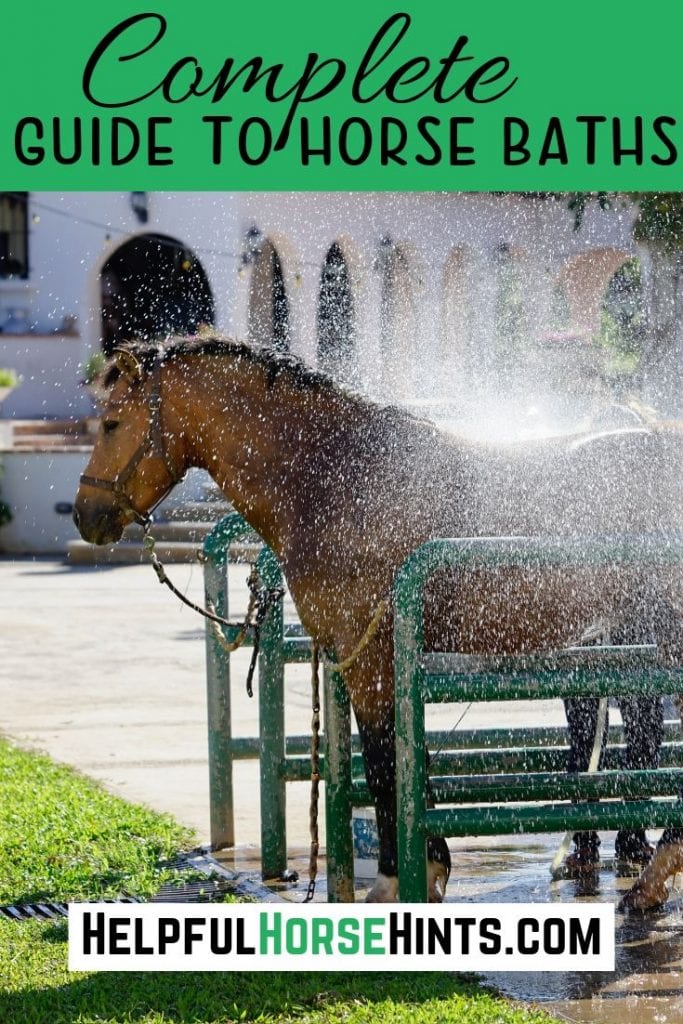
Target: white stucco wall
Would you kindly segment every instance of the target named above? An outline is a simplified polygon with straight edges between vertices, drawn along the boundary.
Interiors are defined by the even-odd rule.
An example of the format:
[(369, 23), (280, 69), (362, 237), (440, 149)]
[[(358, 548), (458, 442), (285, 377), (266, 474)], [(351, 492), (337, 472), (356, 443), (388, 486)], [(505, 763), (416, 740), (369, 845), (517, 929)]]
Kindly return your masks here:
[(49, 452), (6, 452), (2, 454), (3, 474), (0, 486), (2, 499), (11, 507), (14, 519), (0, 530), (0, 552), (15, 554), (50, 554), (63, 553), (69, 540), (76, 539), (78, 535), (70, 514), (56, 512), (56, 505), (61, 502), (71, 505), (77, 491), (79, 478), (89, 457), (88, 451)]
[[(78, 385), (82, 364), (100, 344), (100, 270), (113, 251), (137, 234), (168, 234), (192, 249), (201, 262), (213, 291), (217, 329), (246, 338), (251, 270), (239, 274), (244, 233), (253, 225), (276, 245), (282, 264), (290, 307), (291, 349), (315, 363), (317, 344), (317, 315), (320, 274), (327, 250), (334, 241), (341, 245), (348, 263), (353, 287), (359, 377), (370, 384), (379, 377), (381, 282), (376, 263), (381, 239), (387, 237), (409, 254), (418, 334), (415, 345), (416, 365), (425, 365), (437, 357), (442, 320), (444, 268), (454, 248), (467, 249), (473, 292), (472, 343), (484, 369), (490, 360), (490, 330), (495, 302), (495, 260), (501, 243), (527, 254), (528, 300), (532, 315), (541, 321), (547, 310), (547, 292), (565, 262), (584, 249), (609, 246), (631, 251), (632, 209), (601, 210), (589, 204), (580, 233), (573, 230), (573, 217), (563, 200), (534, 200), (515, 195), (375, 193), (149, 193), (149, 222), (140, 225), (132, 211), (129, 193), (32, 193), (30, 199), (30, 278), (26, 281), (0, 281), (0, 327), (12, 309), (26, 312), (33, 333), (15, 338), (0, 333), (0, 366), (11, 366), (23, 375), (26, 384), (8, 399), (3, 415), (14, 417), (84, 415), (90, 402)], [(65, 317), (76, 318), (78, 338), (55, 335)]]

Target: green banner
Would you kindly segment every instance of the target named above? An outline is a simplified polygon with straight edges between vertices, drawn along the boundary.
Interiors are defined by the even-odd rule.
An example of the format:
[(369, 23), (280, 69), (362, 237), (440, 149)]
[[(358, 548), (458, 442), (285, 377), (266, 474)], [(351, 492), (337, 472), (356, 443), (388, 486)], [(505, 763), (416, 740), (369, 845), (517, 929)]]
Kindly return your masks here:
[(215, 0), (193, 4), (153, 0), (102, 5), (34, 1), (3, 12), (5, 97), (0, 112), (0, 185), (6, 189), (150, 189), (508, 190), (677, 190), (683, 153), (683, 90), (679, 79), (683, 8), (661, 3), (637, 9), (578, 0), (562, 8), (536, 3), (362, 2), (285, 4), (271, 0), (239, 5)]

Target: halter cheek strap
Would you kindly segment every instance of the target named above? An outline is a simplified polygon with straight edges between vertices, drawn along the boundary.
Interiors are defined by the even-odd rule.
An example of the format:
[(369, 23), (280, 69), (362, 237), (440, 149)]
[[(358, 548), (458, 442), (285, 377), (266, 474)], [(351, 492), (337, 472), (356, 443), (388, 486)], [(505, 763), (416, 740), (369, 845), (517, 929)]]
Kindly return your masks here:
[(182, 476), (178, 474), (166, 449), (161, 417), (161, 366), (156, 365), (151, 376), (151, 387), (148, 403), (150, 414), (148, 430), (145, 438), (135, 451), (123, 469), (111, 479), (95, 477), (84, 474), (80, 476), (80, 483), (88, 486), (105, 490), (114, 494), (122, 508), (133, 516), (134, 521), (145, 528), (150, 526), (153, 509), (145, 514), (141, 513), (133, 506), (125, 488), (141, 462), (145, 457), (158, 458), (162, 460), (170, 478), (170, 484), (155, 504), (154, 509), (163, 500)]

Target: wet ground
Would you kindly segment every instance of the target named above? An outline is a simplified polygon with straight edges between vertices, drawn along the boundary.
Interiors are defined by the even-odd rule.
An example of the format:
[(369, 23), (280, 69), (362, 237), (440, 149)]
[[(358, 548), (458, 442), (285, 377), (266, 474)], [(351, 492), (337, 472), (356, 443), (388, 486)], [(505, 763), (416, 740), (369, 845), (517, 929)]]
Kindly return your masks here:
[[(515, 1000), (535, 1004), (554, 1016), (583, 1024), (676, 1024), (683, 1019), (683, 875), (673, 881), (672, 895), (664, 910), (643, 915), (616, 913), (616, 972), (488, 972), (482, 981)], [(601, 902), (616, 904), (634, 878), (615, 876), (612, 854), (613, 834), (605, 836), (603, 861), (599, 872), (587, 879), (553, 881), (548, 870), (563, 836), (503, 837), (497, 839), (452, 841), (453, 872), (447, 894), (448, 902), (545, 902), (554, 903)], [(288, 885), (268, 883), (269, 890), (295, 903), (304, 899), (308, 877), (308, 852), (303, 848), (293, 851), (288, 865), (300, 874), (298, 882)], [(243, 848), (220, 858), (226, 867), (258, 875), (258, 848)], [(326, 900), (324, 861), (322, 857), (315, 898), (318, 903)], [(362, 900), (367, 890), (367, 882), (357, 879), (356, 900)]]
[[(175, 604), (146, 566), (73, 570), (56, 561), (0, 561), (0, 614), (3, 624), (3, 657), (0, 666), (0, 733), (81, 769), (118, 794), (168, 812), (197, 830), (199, 840), (208, 841), (208, 781), (203, 630), (194, 615)], [(661, 1024), (683, 1020), (683, 893), (675, 892), (663, 912), (642, 917), (617, 915), (617, 970), (612, 974), (489, 974), (485, 980), (513, 998), (533, 1002), (568, 1020), (601, 1024)], [(454, 870), (447, 897), (451, 901), (541, 902), (595, 900), (615, 903), (630, 880), (617, 879), (606, 863), (592, 884), (550, 880), (549, 866), (561, 841), (560, 835), (452, 841)], [(257, 876), (259, 821), (256, 763), (240, 762), (236, 772), (238, 852), (226, 862)], [(301, 900), (307, 885), (308, 792), (305, 783), (288, 787), (289, 864), (300, 871), (301, 880), (282, 895)], [(287, 684), (287, 732), (304, 733), (310, 723), (308, 669), (293, 665)], [(237, 652), (234, 665), (233, 714), (236, 735), (256, 735), (257, 701), (248, 701), (242, 689), (249, 653)], [(558, 701), (506, 706), (506, 724), (564, 724), (564, 714)], [(173, 574), (176, 582), (194, 600), (203, 598), (201, 569), (178, 566)], [(237, 595), (233, 610), (237, 614), (246, 600), (245, 567), (230, 568)], [(465, 728), (494, 723), (485, 707), (474, 705), (461, 723)], [(323, 860), (317, 898), (326, 898)], [(606, 836), (601, 849), (608, 860), (613, 837)], [(452, 708), (450, 721), (430, 724), (450, 727), (459, 715)]]
[[(612, 973), (490, 973), (486, 980), (512, 998), (541, 1004), (550, 1012), (565, 1016), (574, 1021), (614, 1024), (646, 1024), (683, 1019), (683, 894), (675, 889), (665, 910), (644, 916), (616, 913), (616, 971)], [(514, 846), (489, 848), (469, 846), (459, 859), (462, 880), (449, 887), (449, 898), (482, 901), (520, 902), (527, 901), (571, 903), (589, 901), (616, 903), (634, 879), (616, 877), (609, 856), (611, 845), (608, 837), (603, 844), (607, 856), (600, 872), (588, 880), (551, 881), (548, 867), (562, 837), (552, 836), (525, 840), (514, 837)]]

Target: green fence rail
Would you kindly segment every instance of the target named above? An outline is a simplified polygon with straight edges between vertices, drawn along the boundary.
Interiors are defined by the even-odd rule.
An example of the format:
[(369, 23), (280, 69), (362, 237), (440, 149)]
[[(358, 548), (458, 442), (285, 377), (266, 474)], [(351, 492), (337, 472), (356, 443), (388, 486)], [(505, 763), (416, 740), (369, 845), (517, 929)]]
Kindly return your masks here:
[[(428, 653), (424, 648), (423, 589), (431, 577), (442, 569), (544, 568), (624, 565), (669, 566), (683, 565), (683, 538), (623, 537), (574, 541), (538, 538), (446, 540), (430, 541), (411, 555), (397, 575), (394, 590), (394, 644), (395, 654), (398, 840), (400, 900), (419, 903), (427, 899), (426, 839), (429, 834), (447, 837), (577, 829), (683, 826), (683, 802), (676, 799), (683, 786), (683, 771), (679, 766), (651, 771), (618, 771), (612, 764), (598, 773), (565, 774), (561, 756), (554, 759), (552, 747), (514, 751), (504, 764), (488, 749), (478, 761), (471, 750), (459, 757), (461, 767), (469, 761), (469, 772), (433, 779), (436, 801), (452, 806), (426, 808), (425, 704), (431, 702), (491, 701), (638, 694), (658, 695), (683, 692), (683, 666), (672, 668), (658, 662), (654, 645), (608, 648), (576, 648), (550, 655), (498, 658)], [(667, 742), (664, 764), (681, 765), (681, 743)]]

